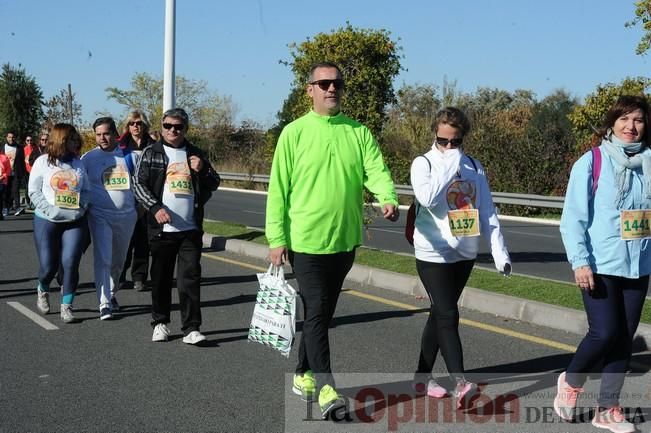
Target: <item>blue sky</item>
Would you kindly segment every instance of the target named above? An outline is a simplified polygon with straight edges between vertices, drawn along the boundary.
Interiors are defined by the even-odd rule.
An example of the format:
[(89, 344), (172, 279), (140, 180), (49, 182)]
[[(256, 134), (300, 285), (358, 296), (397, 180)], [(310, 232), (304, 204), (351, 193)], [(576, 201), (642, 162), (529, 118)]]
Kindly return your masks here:
[[(621, 81), (625, 76), (649, 75), (649, 57), (636, 56), (634, 51), (641, 34), (640, 28), (628, 29), (623, 26), (634, 14), (633, 0), (468, 0), (461, 1), (421, 0), (330, 0), (323, 2), (288, 0), (177, 0), (177, 42), (176, 73), (192, 79), (206, 80), (213, 91), (231, 96), (238, 108), (238, 120), (250, 119), (270, 127), (289, 92), (293, 77), (289, 68), (277, 61), (290, 59), (287, 44), (344, 26), (347, 20), (356, 27), (388, 30), (403, 49), (402, 65), (406, 68), (396, 79), (396, 90), (403, 84), (443, 84), (444, 79), (456, 82), (458, 89), (470, 92), (481, 86), (513, 91), (519, 88), (533, 90), (540, 99), (560, 87), (583, 99), (600, 84)], [(107, 111), (119, 118), (124, 114), (124, 108), (106, 98), (105, 87), (128, 88), (130, 79), (136, 71), (162, 75), (165, 0), (115, 0), (105, 1), (73, 0), (0, 0), (0, 63), (21, 64), (39, 83), (46, 99), (71, 83), (83, 108), (83, 118), (89, 122), (98, 111)]]

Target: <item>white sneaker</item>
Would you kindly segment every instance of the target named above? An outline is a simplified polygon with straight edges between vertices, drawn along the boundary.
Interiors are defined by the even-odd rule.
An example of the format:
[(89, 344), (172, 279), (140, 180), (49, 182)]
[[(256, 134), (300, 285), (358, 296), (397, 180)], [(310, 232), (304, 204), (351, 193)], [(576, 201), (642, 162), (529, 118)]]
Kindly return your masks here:
[(43, 315), (48, 314), (50, 310), (49, 297), (49, 293), (44, 291), (38, 290), (37, 288), (37, 308)]
[(194, 345), (196, 345), (206, 340), (206, 337), (198, 331), (193, 331), (186, 335), (183, 339), (183, 343)]
[(632, 433), (636, 431), (636, 427), (625, 418), (622, 408), (618, 406), (599, 412), (598, 407), (591, 424), (596, 427), (609, 430), (614, 433)]
[(61, 320), (65, 323), (76, 323), (77, 321), (72, 312), (72, 305), (70, 304), (61, 304), (60, 309), (60, 314)]
[(160, 323), (158, 323), (155, 327), (153, 332), (152, 339), (153, 342), (161, 342), (168, 341), (170, 333), (170, 331), (166, 324)]

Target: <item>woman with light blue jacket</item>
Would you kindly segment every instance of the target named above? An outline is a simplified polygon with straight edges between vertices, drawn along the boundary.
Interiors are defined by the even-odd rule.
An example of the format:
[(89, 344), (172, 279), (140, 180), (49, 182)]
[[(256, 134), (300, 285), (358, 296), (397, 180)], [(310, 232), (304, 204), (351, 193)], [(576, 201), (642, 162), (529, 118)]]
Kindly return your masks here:
[(626, 420), (619, 404), (620, 393), (632, 352), (632, 340), (639, 323), (651, 272), (651, 229), (649, 225), (651, 216), (651, 151), (647, 145), (649, 113), (647, 100), (641, 96), (621, 96), (607, 114), (603, 126), (599, 133), (600, 145), (583, 155), (573, 166), (567, 190), (560, 228), (568, 259), (574, 271), (576, 284), (581, 290), (589, 328), (566, 370), (559, 375), (554, 406), (557, 415), (566, 420), (571, 420), (587, 374), (595, 365), (603, 360), (601, 387), (592, 424), (597, 427), (619, 432), (635, 432), (635, 426)]

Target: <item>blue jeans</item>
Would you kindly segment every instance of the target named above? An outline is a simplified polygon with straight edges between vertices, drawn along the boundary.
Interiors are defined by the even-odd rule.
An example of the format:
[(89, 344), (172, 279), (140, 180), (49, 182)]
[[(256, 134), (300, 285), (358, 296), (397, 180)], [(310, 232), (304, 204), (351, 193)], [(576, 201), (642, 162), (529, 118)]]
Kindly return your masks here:
[(54, 222), (35, 216), (33, 221), (34, 227), (34, 237), (39, 263), (38, 281), (45, 287), (49, 287), (61, 263), (63, 270), (63, 277), (62, 296), (73, 295), (76, 291), (79, 279), (79, 265), (87, 240), (88, 232), (86, 216), (72, 222)]
[(649, 276), (632, 279), (605, 275), (595, 274), (595, 288), (592, 292), (582, 291), (589, 327), (588, 332), (579, 345), (567, 369), (566, 380), (572, 387), (581, 387), (586, 379), (585, 375), (599, 362), (603, 361), (602, 377), (598, 401), (599, 407), (610, 408), (619, 404), (619, 398), (632, 352), (632, 341), (639, 323), (649, 281)]

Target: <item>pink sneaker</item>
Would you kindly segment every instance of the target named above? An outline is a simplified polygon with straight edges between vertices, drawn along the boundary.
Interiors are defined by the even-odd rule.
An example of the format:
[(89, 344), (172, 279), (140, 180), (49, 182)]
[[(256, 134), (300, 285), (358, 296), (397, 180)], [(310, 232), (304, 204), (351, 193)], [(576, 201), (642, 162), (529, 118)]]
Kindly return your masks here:
[(429, 380), (427, 387), (427, 396), (438, 399), (444, 398), (448, 396), (447, 390), (441, 386), (434, 380)]
[(553, 403), (554, 409), (557, 415), (562, 419), (566, 421), (572, 421), (574, 418), (574, 412), (576, 407), (579, 394), (583, 392), (583, 388), (574, 388), (565, 381), (566, 373), (564, 372), (559, 375), (557, 382), (557, 393)]
[(598, 407), (592, 421), (592, 425), (598, 428), (607, 429), (615, 433), (631, 433), (636, 431), (635, 425), (627, 421), (624, 415), (621, 407), (617, 406), (599, 412)]
[(468, 402), (475, 393), (477, 389), (476, 383), (469, 382), (464, 379), (459, 379), (454, 392), (454, 396), (456, 400), (456, 406), (458, 410), (464, 405), (464, 399), (467, 399)]

